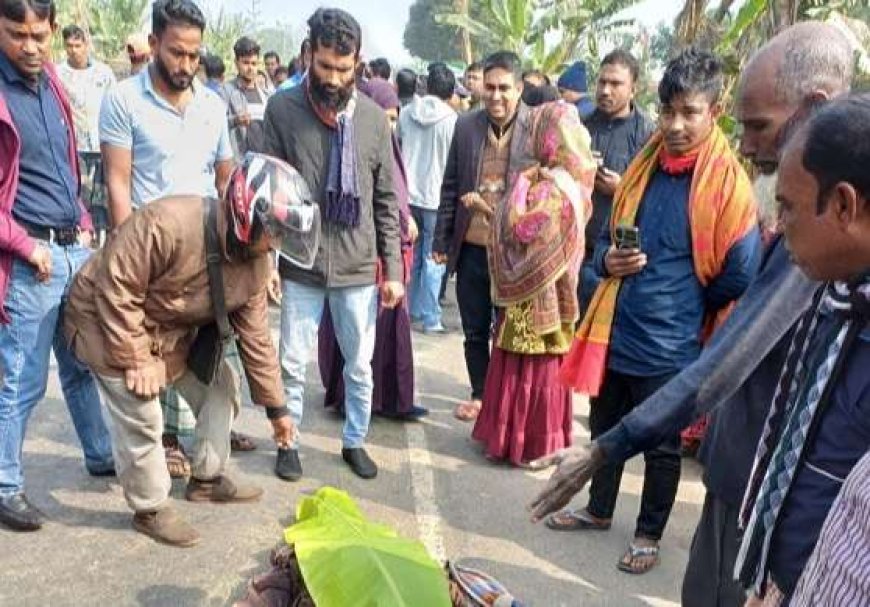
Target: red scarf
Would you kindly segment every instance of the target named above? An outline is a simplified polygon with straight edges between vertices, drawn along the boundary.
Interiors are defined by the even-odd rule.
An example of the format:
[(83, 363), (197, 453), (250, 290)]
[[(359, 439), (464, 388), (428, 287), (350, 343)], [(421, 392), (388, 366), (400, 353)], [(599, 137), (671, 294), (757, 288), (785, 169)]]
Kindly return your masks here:
[(659, 166), (663, 172), (669, 175), (676, 176), (692, 172), (698, 159), (701, 150), (700, 146), (686, 154), (679, 156), (675, 156), (671, 154), (663, 147), (659, 154), (658, 160)]

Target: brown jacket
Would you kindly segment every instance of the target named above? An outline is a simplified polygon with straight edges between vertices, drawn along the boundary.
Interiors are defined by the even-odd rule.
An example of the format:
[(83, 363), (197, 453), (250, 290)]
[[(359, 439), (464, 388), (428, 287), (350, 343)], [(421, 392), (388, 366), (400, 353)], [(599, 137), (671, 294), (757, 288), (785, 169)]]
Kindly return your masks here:
[[(174, 197), (156, 201), (139, 210), (120, 227), (111, 242), (88, 261), (74, 279), (65, 313), (64, 326), (66, 336), (77, 357), (99, 374), (122, 377), (125, 371), (157, 357), (165, 362), (168, 381), (175, 381), (184, 373), (186, 358), (197, 328), (214, 320), (206, 266), (203, 227), (203, 207), (200, 197)], [(273, 266), (268, 254), (245, 260), (230, 258), (224, 250), (223, 274), (229, 318), (238, 335), (239, 350), (255, 403), (268, 406), (283, 406), (284, 400), (277, 355), (269, 330), (266, 287)], [(222, 210), (218, 216), (219, 235), (226, 232), (226, 221)]]

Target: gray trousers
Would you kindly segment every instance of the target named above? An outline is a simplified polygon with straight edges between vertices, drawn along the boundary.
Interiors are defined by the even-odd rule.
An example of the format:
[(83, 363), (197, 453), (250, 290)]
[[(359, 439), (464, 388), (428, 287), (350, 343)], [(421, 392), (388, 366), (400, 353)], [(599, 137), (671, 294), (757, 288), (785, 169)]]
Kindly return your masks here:
[(746, 593), (740, 584), (734, 580), (734, 567), (739, 548), (738, 533), (739, 507), (729, 505), (707, 491), (700, 520), (694, 534), (682, 588), (682, 607), (742, 607), (746, 600)]
[[(159, 399), (142, 400), (127, 389), (123, 378), (96, 375), (98, 386), (112, 421), (110, 428), (116, 469), (128, 504), (136, 512), (159, 510), (167, 505), (171, 482), (167, 469), (162, 439), (164, 421)], [(230, 431), (233, 420), (239, 409), (239, 384), (236, 374), (228, 363), (224, 360), (213, 385), (207, 387), (188, 371), (173, 385), (188, 403), (196, 418), (193, 443), (190, 459), (192, 477), (203, 480), (213, 479), (222, 473), (230, 452)]]

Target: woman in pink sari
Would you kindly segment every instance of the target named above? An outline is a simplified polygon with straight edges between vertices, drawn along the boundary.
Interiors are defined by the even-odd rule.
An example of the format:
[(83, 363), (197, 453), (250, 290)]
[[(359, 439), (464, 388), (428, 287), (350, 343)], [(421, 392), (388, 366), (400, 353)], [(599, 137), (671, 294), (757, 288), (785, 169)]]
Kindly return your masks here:
[(489, 261), (495, 301), (499, 308), (494, 351), (487, 375), (482, 407), (472, 435), (484, 444), (487, 457), (520, 465), (572, 444), (572, 394), (557, 378), (562, 358), (569, 348), (578, 314), (576, 287), (584, 248), (583, 233), (591, 211), (591, 194), (596, 166), (590, 150), (590, 139), (573, 105), (555, 101), (535, 108), (522, 169), (513, 175), (511, 192), (493, 216)]

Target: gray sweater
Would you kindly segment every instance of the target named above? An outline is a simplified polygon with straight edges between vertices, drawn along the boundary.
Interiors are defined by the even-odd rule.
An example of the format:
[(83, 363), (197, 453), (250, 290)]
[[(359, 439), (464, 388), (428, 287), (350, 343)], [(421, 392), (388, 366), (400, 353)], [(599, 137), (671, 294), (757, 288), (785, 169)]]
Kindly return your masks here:
[[(400, 248), (399, 210), (393, 187), (393, 161), (390, 131), (385, 113), (365, 95), (358, 95), (353, 121), (357, 155), (360, 202), (360, 225), (352, 229), (324, 221), (321, 242), (314, 266), (310, 271), (298, 268), (282, 260), (280, 270), (282, 278), (317, 287), (346, 287), (375, 284), (378, 257), (382, 258), (386, 280), (401, 281), (403, 275)], [(303, 85), (275, 93), (269, 100), (264, 120), (267, 153), (286, 161), (300, 172), (320, 205), (322, 218), (326, 216), (326, 186), (332, 137), (332, 131), (322, 123), (311, 107)]]

